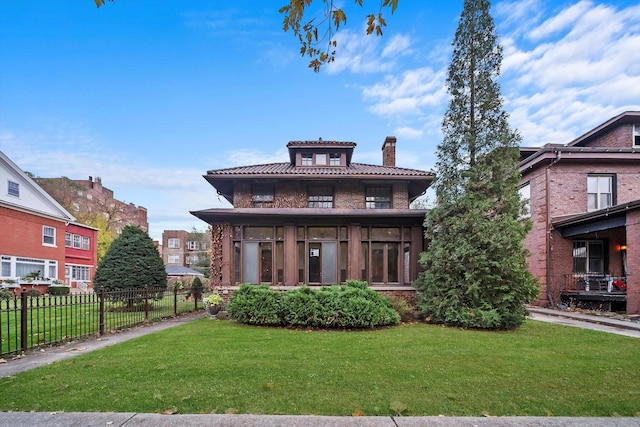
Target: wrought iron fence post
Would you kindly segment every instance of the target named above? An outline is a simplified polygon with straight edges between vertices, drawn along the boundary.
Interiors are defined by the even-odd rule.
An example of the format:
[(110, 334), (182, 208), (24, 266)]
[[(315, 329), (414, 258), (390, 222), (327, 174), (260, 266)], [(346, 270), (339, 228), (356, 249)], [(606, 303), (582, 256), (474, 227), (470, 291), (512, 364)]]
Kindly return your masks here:
[(28, 317), (27, 314), (27, 293), (23, 290), (21, 293), (21, 317), (20, 315), (21, 323), (21, 344), (22, 352), (26, 353), (28, 347), (27, 338), (28, 334), (27, 333), (27, 321)]
[(173, 303), (174, 309), (174, 315), (177, 315), (177, 298), (178, 290), (175, 286), (173, 290), (174, 295), (174, 299)]
[(147, 322), (149, 321), (149, 294), (148, 287), (144, 287), (144, 321)]
[(105, 312), (104, 295), (104, 291), (105, 290), (101, 289), (98, 291), (99, 305), (99, 333), (101, 336), (104, 335), (105, 331)]

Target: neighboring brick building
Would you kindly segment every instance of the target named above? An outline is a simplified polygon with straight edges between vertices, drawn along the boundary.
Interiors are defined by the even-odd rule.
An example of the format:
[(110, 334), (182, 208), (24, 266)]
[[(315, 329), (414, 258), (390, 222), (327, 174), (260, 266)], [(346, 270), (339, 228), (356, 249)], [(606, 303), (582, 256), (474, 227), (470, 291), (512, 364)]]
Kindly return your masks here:
[(529, 260), (530, 269), (542, 284), (540, 303), (554, 305), (564, 299), (606, 308), (625, 308), (628, 313), (640, 314), (640, 112), (626, 112), (613, 118), (566, 145), (547, 145), (541, 148), (521, 148), (522, 194), (530, 200), (530, 211), (533, 227), (526, 240), (526, 244), (531, 253)]
[(128, 225), (138, 226), (147, 233), (149, 229), (147, 214), (147, 209), (141, 206), (136, 206), (132, 203), (126, 203), (114, 198), (114, 192), (103, 185), (100, 177), (91, 177), (87, 180), (71, 180), (63, 176), (62, 178), (34, 178), (38, 183), (53, 197), (62, 205), (67, 206), (69, 210), (79, 217), (85, 217), (92, 213), (99, 212), (104, 215), (107, 220), (109, 230), (119, 235), (124, 227)]
[(241, 283), (267, 283), (275, 286), (328, 285), (342, 283), (348, 279), (365, 280), (373, 288), (387, 294), (415, 295), (410, 283), (418, 277), (420, 252), (424, 250), (423, 223), (426, 210), (409, 209), (410, 202), (424, 193), (435, 176), (430, 172), (395, 167), (396, 137), (387, 137), (383, 146), (383, 166), (377, 166), (351, 162), (355, 143), (328, 141), (293, 141), (288, 143), (290, 162), (239, 167), (208, 171), (204, 178), (234, 206), (230, 209), (210, 209), (191, 213), (212, 225), (211, 248), (212, 286), (232, 289)]
[(209, 245), (209, 239), (206, 233), (196, 232), (189, 232), (182, 230), (164, 230), (162, 236), (162, 254), (163, 261), (166, 266), (179, 266), (197, 269), (200, 263), (201, 258), (207, 256)]
[[(15, 290), (35, 288), (43, 292), (55, 279), (73, 287), (78, 286), (78, 281), (73, 281), (71, 275), (75, 272), (82, 275), (83, 285), (89, 285), (95, 270), (97, 254), (96, 247), (96, 230), (90, 227), (72, 222), (76, 219), (4, 154), (0, 150), (0, 255), (1, 259), (0, 280)], [(36, 276), (29, 281), (21, 280), (26, 276)], [(79, 248), (73, 247), (76, 235)], [(70, 236), (71, 245), (65, 244)], [(67, 281), (66, 270), (70, 274)]]

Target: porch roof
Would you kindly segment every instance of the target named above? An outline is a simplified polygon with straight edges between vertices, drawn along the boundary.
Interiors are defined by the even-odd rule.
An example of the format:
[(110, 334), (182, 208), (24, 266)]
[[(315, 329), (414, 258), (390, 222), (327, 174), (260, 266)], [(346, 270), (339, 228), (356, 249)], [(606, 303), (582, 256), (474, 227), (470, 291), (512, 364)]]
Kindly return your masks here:
[(632, 210), (640, 209), (640, 199), (613, 206), (608, 208), (560, 219), (552, 221), (554, 228), (560, 231), (563, 237), (570, 237), (593, 232), (606, 230), (626, 225), (626, 213)]
[(344, 225), (353, 223), (370, 224), (382, 224), (391, 226), (400, 225), (417, 225), (422, 223), (428, 210), (420, 209), (334, 209), (312, 208), (214, 208), (210, 209), (189, 212), (193, 215), (210, 224), (221, 223), (268, 225), (295, 224), (309, 223), (318, 224)]

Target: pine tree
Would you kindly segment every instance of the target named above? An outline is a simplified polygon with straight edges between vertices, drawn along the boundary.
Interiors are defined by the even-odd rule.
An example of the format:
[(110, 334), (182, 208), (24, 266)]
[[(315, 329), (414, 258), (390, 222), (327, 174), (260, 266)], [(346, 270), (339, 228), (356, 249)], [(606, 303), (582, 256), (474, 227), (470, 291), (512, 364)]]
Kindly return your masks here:
[(443, 120), (443, 139), (438, 147), (435, 185), (437, 205), (425, 218), (426, 237), (430, 242), (428, 249), (420, 256), (424, 271), (416, 285), (420, 307), (429, 321), (464, 327), (495, 329), (512, 329), (521, 325), (527, 314), (525, 304), (537, 296), (535, 280), (528, 270), (523, 242), (531, 225), (529, 220), (522, 219), (523, 205), (518, 192), (519, 179), (518, 158), (519, 134), (510, 128), (497, 81), (502, 60), (502, 48), (497, 42), (495, 26), (489, 11), (489, 0), (466, 0), (453, 43), (453, 52), (447, 80), (450, 101)]
[(124, 290), (136, 288), (149, 288), (155, 291), (165, 289), (167, 285), (167, 276), (164, 264), (157, 250), (148, 234), (138, 226), (125, 226), (120, 236), (114, 240), (99, 264), (94, 279), (94, 289), (108, 291), (117, 290)]

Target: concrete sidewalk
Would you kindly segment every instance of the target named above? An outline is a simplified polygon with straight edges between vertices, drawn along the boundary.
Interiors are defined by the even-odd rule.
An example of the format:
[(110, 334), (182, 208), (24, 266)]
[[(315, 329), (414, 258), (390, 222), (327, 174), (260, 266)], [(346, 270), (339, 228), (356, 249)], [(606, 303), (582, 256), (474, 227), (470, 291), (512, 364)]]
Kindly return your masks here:
[(27, 427), (109, 426), (140, 427), (145, 426), (162, 427), (187, 427), (192, 426), (243, 427), (255, 426), (266, 427), (276, 427), (280, 426), (295, 427), (421, 427), (427, 426), (440, 427), (640, 427), (640, 418), (536, 417), (443, 417), (439, 416), (421, 417), (340, 417), (318, 416), (256, 415), (222, 415), (218, 414), (172, 415), (125, 413), (33, 413), (17, 412), (15, 413), (0, 413), (0, 427)]
[(628, 336), (636, 338), (640, 338), (640, 322), (628, 320), (621, 320), (608, 317), (564, 310), (559, 310), (530, 306), (528, 309), (531, 315), (532, 320), (540, 321), (587, 329)]

